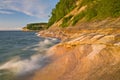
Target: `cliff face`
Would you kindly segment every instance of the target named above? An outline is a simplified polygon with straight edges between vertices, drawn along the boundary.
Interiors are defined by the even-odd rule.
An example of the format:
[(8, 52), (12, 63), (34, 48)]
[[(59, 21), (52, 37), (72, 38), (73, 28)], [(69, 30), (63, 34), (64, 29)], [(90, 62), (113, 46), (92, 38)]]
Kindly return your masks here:
[(71, 27), (69, 26), (73, 27), (77, 25), (85, 22), (85, 23), (98, 20), (103, 20), (109, 18), (118, 18), (120, 15), (120, 4), (118, 0), (110, 0), (112, 1), (106, 0), (60, 0), (58, 4), (57, 4), (55, 9), (52, 10), (52, 15), (50, 19), (49, 20), (48, 24), (50, 24), (52, 25), (48, 27), (52, 29), (57, 28), (62, 28)]
[[(46, 37), (46, 36), (59, 38), (62, 40), (61, 43), (58, 44), (52, 47), (47, 53), (51, 55), (50, 58), (53, 61), (47, 65), (43, 68), (37, 72), (33, 78), (33, 80), (120, 80), (120, 22), (120, 18), (118, 17), (112, 18), (110, 13), (109, 17), (102, 19), (93, 18), (89, 21), (85, 21), (86, 17), (84, 15), (84, 18), (78, 20), (77, 24), (73, 26), (72, 23), (72, 18), (68, 21), (69, 25), (69, 27), (62, 28), (61, 26), (60, 26), (64, 18), (54, 23), (48, 30), (39, 32), (41, 35), (42, 36)], [(65, 16), (65, 17), (72, 14), (75, 15), (79, 14), (82, 10), (86, 10), (85, 9), (88, 5), (84, 4), (83, 3), (84, 7), (82, 7), (78, 6)], [(76, 0), (76, 5), (78, 5), (82, 3), (82, 0)], [(97, 0), (88, 0), (88, 1), (90, 4), (89, 5), (91, 5), (91, 1), (95, 4)], [(102, 1), (104, 0), (100, 0), (98, 1)], [(105, 1), (109, 2), (107, 0)], [(78, 9), (78, 8), (79, 7), (81, 8)], [(85, 1), (87, 0), (83, 0)]]

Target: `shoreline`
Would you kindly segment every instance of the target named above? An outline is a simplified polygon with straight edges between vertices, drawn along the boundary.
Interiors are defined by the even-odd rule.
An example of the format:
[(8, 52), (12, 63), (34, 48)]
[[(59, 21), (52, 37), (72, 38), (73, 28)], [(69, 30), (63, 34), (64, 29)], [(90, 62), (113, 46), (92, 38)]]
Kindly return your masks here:
[[(105, 76), (108, 80), (115, 77), (116, 77), (116, 80), (119, 80), (119, 77), (120, 73), (116, 73), (119, 68), (116, 67), (120, 66), (120, 57), (118, 53), (120, 53), (120, 36), (119, 31), (120, 33), (120, 27), (112, 27), (113, 25), (110, 27), (109, 22), (109, 20), (106, 25), (102, 25), (105, 24), (101, 21), (99, 22), (100, 28), (98, 25), (97, 27), (85, 28), (83, 26), (86, 26), (86, 24), (82, 24), (82, 26), (83, 28), (80, 28), (81, 26), (66, 28), (62, 29), (51, 27), (51, 28), (47, 30), (43, 30), (39, 32), (37, 32), (37, 36), (46, 37), (56, 38), (61, 40), (61, 42), (60, 43), (53, 46), (49, 49), (47, 54), (51, 55), (51, 57), (50, 58), (54, 61), (49, 64), (45, 66), (37, 71), (35, 73), (32, 77), (32, 80), (69, 80), (80, 80), (78, 79), (84, 80), (86, 77), (86, 80), (95, 80), (104, 79)], [(98, 22), (95, 22), (91, 23), (90, 21), (89, 25), (92, 26), (93, 26), (96, 24), (98, 24)], [(113, 71), (115, 73), (110, 73), (109, 71)], [(105, 72), (108, 72), (108, 75), (103, 75), (107, 73)], [(114, 23), (116, 21), (114, 21), (110, 23)], [(90, 76), (93, 74), (94, 74), (94, 76)], [(117, 68), (115, 71), (114, 68)], [(100, 69), (101, 71), (98, 70)], [(103, 70), (106, 69), (105, 71)], [(113, 67), (112, 65), (113, 63)], [(95, 75), (94, 73), (95, 71)]]
[[(85, 80), (82, 78), (92, 78), (92, 80), (94, 80), (93, 78), (88, 75), (90, 75), (94, 73), (95, 70), (96, 74), (93, 74), (97, 77), (96, 78), (95, 80), (99, 80), (98, 72), (97, 68), (100, 66), (104, 66), (102, 67), (101, 67), (101, 71), (104, 70), (104, 67), (108, 69), (107, 71), (112, 70), (110, 71), (114, 71), (113, 68), (111, 68), (111, 64), (117, 65), (116, 67), (119, 66), (119, 62), (113, 63), (112, 61), (118, 60), (119, 61), (120, 57), (118, 56), (117, 52), (119, 53), (120, 48), (119, 40), (118, 38), (120, 37), (118, 31), (119, 33), (120, 29), (113, 28), (107, 29), (109, 28), (100, 29), (94, 30), (96, 29), (91, 30), (87, 29), (83, 29), (80, 31), (75, 31), (63, 30), (56, 31), (50, 30), (46, 30), (38, 32), (36, 34), (41, 37), (47, 37), (60, 39), (62, 41), (59, 43), (54, 45), (48, 49), (46, 54), (51, 56), (49, 58), (53, 61), (51, 62), (43, 67), (44, 68), (40, 68), (33, 73), (29, 75), (30, 74), (27, 74), (21, 77), (21, 76), (16, 79), (17, 80), (57, 80), (66, 80), (66, 78), (70, 80), (74, 80), (73, 79), (71, 79), (75, 77), (78, 79), (81, 78), (81, 80)], [(105, 65), (110, 66), (110, 67), (105, 67)], [(113, 76), (115, 75), (113, 74), (108, 74)], [(99, 56), (102, 54), (104, 57)], [(108, 80), (109, 78), (109, 76), (105, 76), (107, 77)], [(118, 77), (117, 74), (115, 77), (119, 78)], [(105, 73), (104, 71), (100, 73)], [(103, 78), (101, 77), (103, 80), (104, 78), (103, 76)], [(94, 66), (94, 67), (92, 66), (93, 64)], [(71, 78), (69, 76), (73, 77)], [(117, 56), (119, 57), (114, 57)], [(75, 74), (70, 74), (73, 73)], [(105, 60), (105, 64), (104, 62)], [(84, 75), (83, 73), (84, 71)], [(102, 76), (101, 74), (100, 76)], [(111, 53), (112, 52), (114, 53)], [(110, 54), (112, 55), (109, 55)], [(110, 64), (107, 64), (108, 63)], [(77, 74), (78, 73), (80, 74)], [(59, 79), (60, 78), (62, 79)]]
[[(6, 49), (4, 50), (9, 52), (7, 53), (6, 54), (5, 52), (1, 50), (1, 60), (2, 60), (2, 56), (3, 56), (3, 60), (4, 60), (1, 64), (0, 67), (0, 71), (2, 70), (6, 70), (4, 71), (0, 72), (2, 73), (3, 72), (3, 74), (0, 78), (3, 77), (1, 78), (5, 80), (7, 79), (6, 75), (7, 77), (8, 75), (8, 79), (13, 80), (24, 80), (24, 78), (26, 78), (25, 80), (30, 80), (29, 78), (34, 76), (34, 70), (36, 73), (39, 68), (40, 70), (41, 65), (45, 66), (48, 62), (47, 61), (49, 60), (45, 60), (48, 58), (45, 59), (45, 57), (47, 53), (46, 53), (47, 51), (46, 50), (50, 47), (60, 42), (58, 41), (60, 40), (49, 38), (37, 37), (35, 33), (28, 32), (28, 33), (23, 32), (19, 31), (21, 32), (3, 32), (3, 34), (6, 33), (5, 36), (6, 37), (2, 36), (1, 35), (1, 39), (4, 39), (6, 44), (5, 47), (3, 45), (1, 49)], [(10, 72), (9, 71), (13, 73), (13, 75), (6, 72)], [(7, 45), (8, 42), (11, 42), (8, 46)], [(5, 53), (5, 57), (6, 57), (5, 60), (4, 59), (4, 53)], [(16, 46), (14, 47), (9, 47), (9, 45), (12, 46)], [(19, 42), (21, 43), (16, 43), (16, 41)], [(6, 39), (8, 39), (7, 42), (6, 41)], [(11, 53), (10, 54), (10, 55), (7, 54)], [(37, 70), (35, 69), (38, 68)], [(10, 79), (9, 77), (10, 74)], [(11, 79), (14, 78), (16, 79)], [(10, 37), (12, 38), (9, 38)], [(3, 55), (2, 54), (3, 53)]]
[[(95, 80), (104, 79), (104, 75), (102, 78), (102, 74), (107, 73), (103, 71), (102, 71), (105, 68), (109, 69), (105, 71), (109, 72), (109, 70), (114, 71), (114, 68), (111, 67), (112, 61), (113, 61), (117, 62), (113, 65), (118, 65), (115, 67), (119, 66), (119, 62), (114, 61), (116, 60), (120, 61), (120, 56), (116, 53), (120, 53), (120, 47), (119, 43), (117, 43), (120, 34), (118, 33), (120, 30), (120, 29), (114, 28), (99, 28), (97, 29), (90, 30), (88, 29), (84, 29), (80, 31), (70, 32), (66, 30), (57, 32), (50, 30), (41, 31), (39, 32), (40, 36), (45, 37), (53, 37), (61, 39), (61, 41), (59, 44), (55, 45), (48, 50), (48, 54), (52, 52), (52, 56), (51, 57), (54, 61), (49, 64), (42, 69), (37, 71), (34, 76), (33, 79), (34, 80), (56, 80), (66, 80), (66, 78), (70, 80), (73, 80), (77, 78), (77, 80), (81, 78), (81, 80), (84, 80), (84, 78), (88, 78), (85, 80), (91, 79), (91, 80)], [(116, 78), (116, 80), (118, 80), (119, 77), (120, 76), (109, 73), (110, 77), (106, 75), (105, 75), (107, 80), (113, 77), (114, 75)], [(97, 67), (102, 66), (104, 67), (101, 67), (101, 75), (100, 76)], [(89, 76), (94, 73), (94, 70), (97, 73), (93, 74), (97, 77), (94, 79), (94, 76)], [(100, 55), (101, 54), (105, 57), (101, 57)], [(105, 64), (106, 65), (110, 67), (105, 67)], [(119, 57), (115, 57), (115, 56), (118, 56)], [(94, 66), (94, 67), (92, 66), (93, 64)], [(114, 73), (117, 74), (117, 72)], [(111, 55), (109, 55), (110, 53)], [(71, 70), (72, 68), (72, 72)], [(108, 63), (110, 64), (107, 64)], [(75, 74), (72, 74), (73, 73)], [(78, 73), (80, 74), (77, 74)], [(70, 76), (72, 77), (69, 77)]]

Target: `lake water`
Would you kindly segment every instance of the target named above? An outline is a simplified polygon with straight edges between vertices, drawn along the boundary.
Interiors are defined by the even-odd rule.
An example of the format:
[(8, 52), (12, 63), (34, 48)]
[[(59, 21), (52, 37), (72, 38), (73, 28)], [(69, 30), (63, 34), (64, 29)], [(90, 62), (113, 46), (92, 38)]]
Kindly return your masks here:
[(42, 67), (43, 66), (48, 62), (50, 61), (48, 60), (47, 62), (46, 56), (45, 58), (46, 54), (46, 51), (52, 46), (60, 42), (59, 40), (52, 38), (44, 38), (36, 36), (36, 33), (34, 32), (30, 32), (14, 31), (0, 31), (0, 80), (16, 80), (16, 75), (17, 77), (20, 76), (27, 75)]

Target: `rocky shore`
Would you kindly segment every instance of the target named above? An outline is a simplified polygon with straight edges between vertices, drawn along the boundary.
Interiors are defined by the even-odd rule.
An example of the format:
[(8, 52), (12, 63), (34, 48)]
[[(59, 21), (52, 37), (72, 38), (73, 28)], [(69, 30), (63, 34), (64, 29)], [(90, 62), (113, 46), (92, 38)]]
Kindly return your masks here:
[[(58, 38), (62, 40), (61, 43), (58, 44), (54, 46), (48, 50), (48, 54), (52, 54), (50, 58), (53, 60), (50, 64), (46, 66), (42, 69), (37, 72), (33, 78), (33, 80), (119, 80), (120, 78), (120, 35), (120, 27), (116, 27), (114, 23), (114, 25), (110, 25), (115, 27), (106, 27), (105, 28), (103, 24), (101, 27), (95, 28), (90, 28), (92, 29), (86, 28), (79, 30), (74, 28), (70, 30), (68, 29), (60, 30), (51, 30), (51, 29), (39, 32), (40, 36), (47, 37), (53, 37)], [(110, 24), (106, 24), (105, 26), (108, 25)]]

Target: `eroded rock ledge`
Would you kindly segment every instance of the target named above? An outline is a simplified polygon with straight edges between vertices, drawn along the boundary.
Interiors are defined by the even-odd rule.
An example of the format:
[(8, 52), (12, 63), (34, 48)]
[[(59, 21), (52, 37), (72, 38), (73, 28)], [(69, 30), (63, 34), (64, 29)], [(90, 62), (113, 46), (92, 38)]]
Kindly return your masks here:
[(95, 21), (86, 23), (82, 23), (77, 25), (76, 26), (63, 29), (59, 28), (60, 27), (53, 26), (48, 30), (43, 31), (39, 32), (40, 36), (47, 37), (55, 37), (61, 39), (61, 43), (58, 44), (54, 46), (48, 50), (48, 54), (51, 54), (50, 59), (53, 60), (50, 64), (47, 65), (42, 69), (37, 72), (33, 78), (33, 80), (119, 80), (120, 78), (120, 23), (119, 25), (120, 18), (116, 19), (108, 19), (101, 21)]
[(52, 54), (51, 59), (54, 61), (50, 63), (50, 64), (46, 66), (41, 70), (39, 70), (36, 74), (33, 79), (36, 80), (119, 80), (120, 78), (120, 32), (119, 34), (120, 30), (119, 28), (102, 28), (98, 29), (90, 29), (92, 30), (87, 29), (83, 29), (80, 31), (71, 32), (66, 30), (56, 31), (43, 31), (39, 33), (43, 36), (56, 37), (62, 39), (62, 42), (58, 44), (51, 48), (48, 52), (48, 54)]

